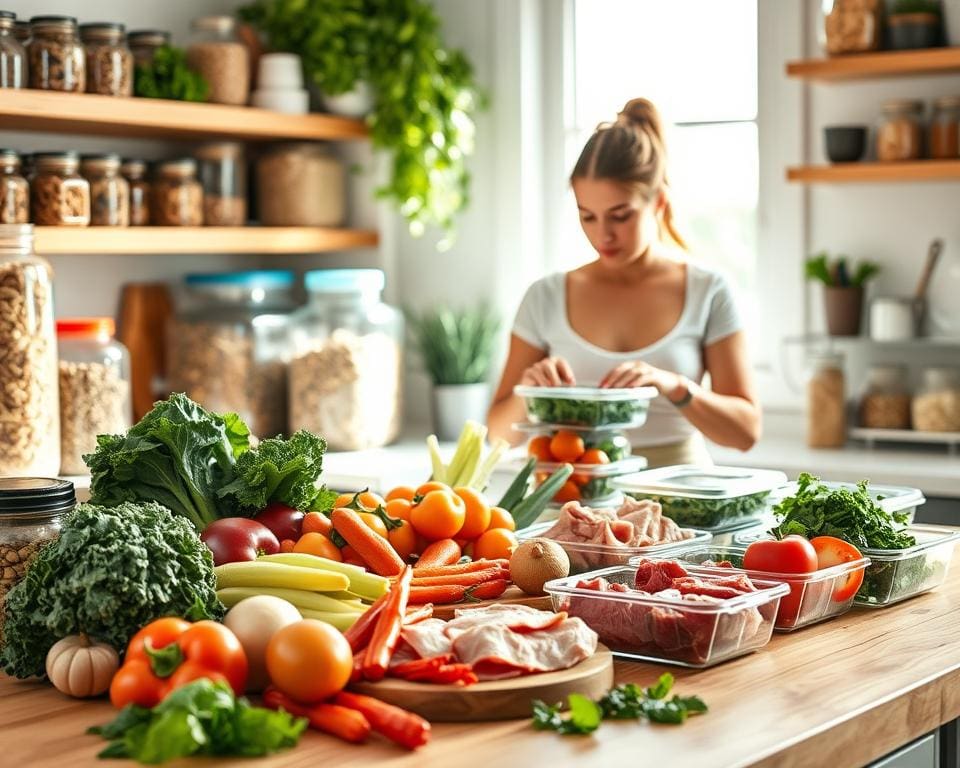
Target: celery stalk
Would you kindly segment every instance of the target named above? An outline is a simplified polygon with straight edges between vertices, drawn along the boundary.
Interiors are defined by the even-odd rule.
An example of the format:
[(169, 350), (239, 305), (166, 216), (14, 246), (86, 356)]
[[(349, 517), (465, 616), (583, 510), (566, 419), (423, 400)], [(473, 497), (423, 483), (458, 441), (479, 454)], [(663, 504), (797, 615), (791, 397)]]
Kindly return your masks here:
[(454, 486), (458, 484), (458, 480), (467, 457), (467, 453), (470, 449), (471, 442), (475, 429), (478, 425), (472, 421), (467, 421), (460, 435), (455, 451), (451, 460), (447, 467), (446, 478), (449, 485)]
[(504, 439), (498, 438), (493, 444), (486, 458), (478, 468), (473, 477), (469, 483), (470, 487), (482, 492), (488, 483), (489, 478), (504, 452), (505, 452), (510, 445)]
[(446, 482), (447, 472), (440, 453), (439, 444), (437, 437), (431, 434), (426, 440), (432, 467), (432, 479), (438, 482)]

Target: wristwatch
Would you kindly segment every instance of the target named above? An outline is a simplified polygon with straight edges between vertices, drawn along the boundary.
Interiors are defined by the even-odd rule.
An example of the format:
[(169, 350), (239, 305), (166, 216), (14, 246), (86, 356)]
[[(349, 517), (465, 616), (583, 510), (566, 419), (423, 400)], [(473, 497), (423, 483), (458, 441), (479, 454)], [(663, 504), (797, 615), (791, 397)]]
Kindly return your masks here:
[(682, 408), (688, 405), (693, 398), (693, 393), (690, 385), (690, 381), (684, 376), (681, 375), (679, 378), (684, 385), (685, 393), (679, 400), (674, 401), (667, 398), (676, 408)]

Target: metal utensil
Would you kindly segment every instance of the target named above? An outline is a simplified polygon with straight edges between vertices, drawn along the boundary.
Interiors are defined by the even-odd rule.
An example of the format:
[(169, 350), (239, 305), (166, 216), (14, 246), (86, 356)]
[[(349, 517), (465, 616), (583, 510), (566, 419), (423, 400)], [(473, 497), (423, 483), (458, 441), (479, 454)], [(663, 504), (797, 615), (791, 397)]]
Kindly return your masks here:
[(914, 294), (914, 304), (915, 320), (917, 329), (922, 329), (927, 307), (926, 297), (934, 269), (943, 250), (943, 242), (940, 238), (936, 238), (929, 245), (927, 257)]

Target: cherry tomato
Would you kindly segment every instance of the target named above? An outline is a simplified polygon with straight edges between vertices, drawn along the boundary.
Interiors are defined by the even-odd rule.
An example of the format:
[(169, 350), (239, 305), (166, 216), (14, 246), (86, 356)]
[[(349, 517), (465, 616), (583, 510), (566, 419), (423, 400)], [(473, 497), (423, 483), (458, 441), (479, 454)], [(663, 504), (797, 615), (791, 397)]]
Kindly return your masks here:
[[(810, 543), (816, 552), (820, 569), (827, 568), (849, 562), (860, 560), (862, 556), (861, 552), (853, 545), (841, 539), (830, 536), (821, 536), (811, 539)], [(863, 582), (865, 569), (861, 568), (850, 572), (843, 578), (838, 577), (835, 581), (841, 582), (834, 584), (832, 599), (837, 602), (845, 602), (856, 594)]]

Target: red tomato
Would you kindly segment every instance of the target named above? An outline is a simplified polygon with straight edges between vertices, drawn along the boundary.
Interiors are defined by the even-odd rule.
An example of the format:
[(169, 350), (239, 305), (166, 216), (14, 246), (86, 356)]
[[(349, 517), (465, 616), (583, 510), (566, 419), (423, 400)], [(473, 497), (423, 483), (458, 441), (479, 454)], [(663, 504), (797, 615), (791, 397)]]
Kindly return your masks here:
[[(744, 554), (743, 565), (745, 569), (777, 574), (802, 573), (812, 573), (818, 569), (817, 554), (810, 542), (804, 536), (790, 535), (781, 540), (762, 540), (751, 543)], [(800, 615), (805, 586), (805, 582), (790, 581), (785, 579), (791, 591), (781, 599), (776, 621), (776, 626), (787, 628), (795, 625)]]
[[(862, 553), (853, 545), (841, 539), (830, 536), (821, 536), (813, 538), (810, 542), (817, 555), (819, 568), (827, 568), (845, 563), (862, 559)], [(864, 576), (864, 568), (850, 572), (842, 581), (838, 577), (839, 584), (835, 584), (832, 599), (837, 602), (844, 602), (854, 596), (862, 584)]]

